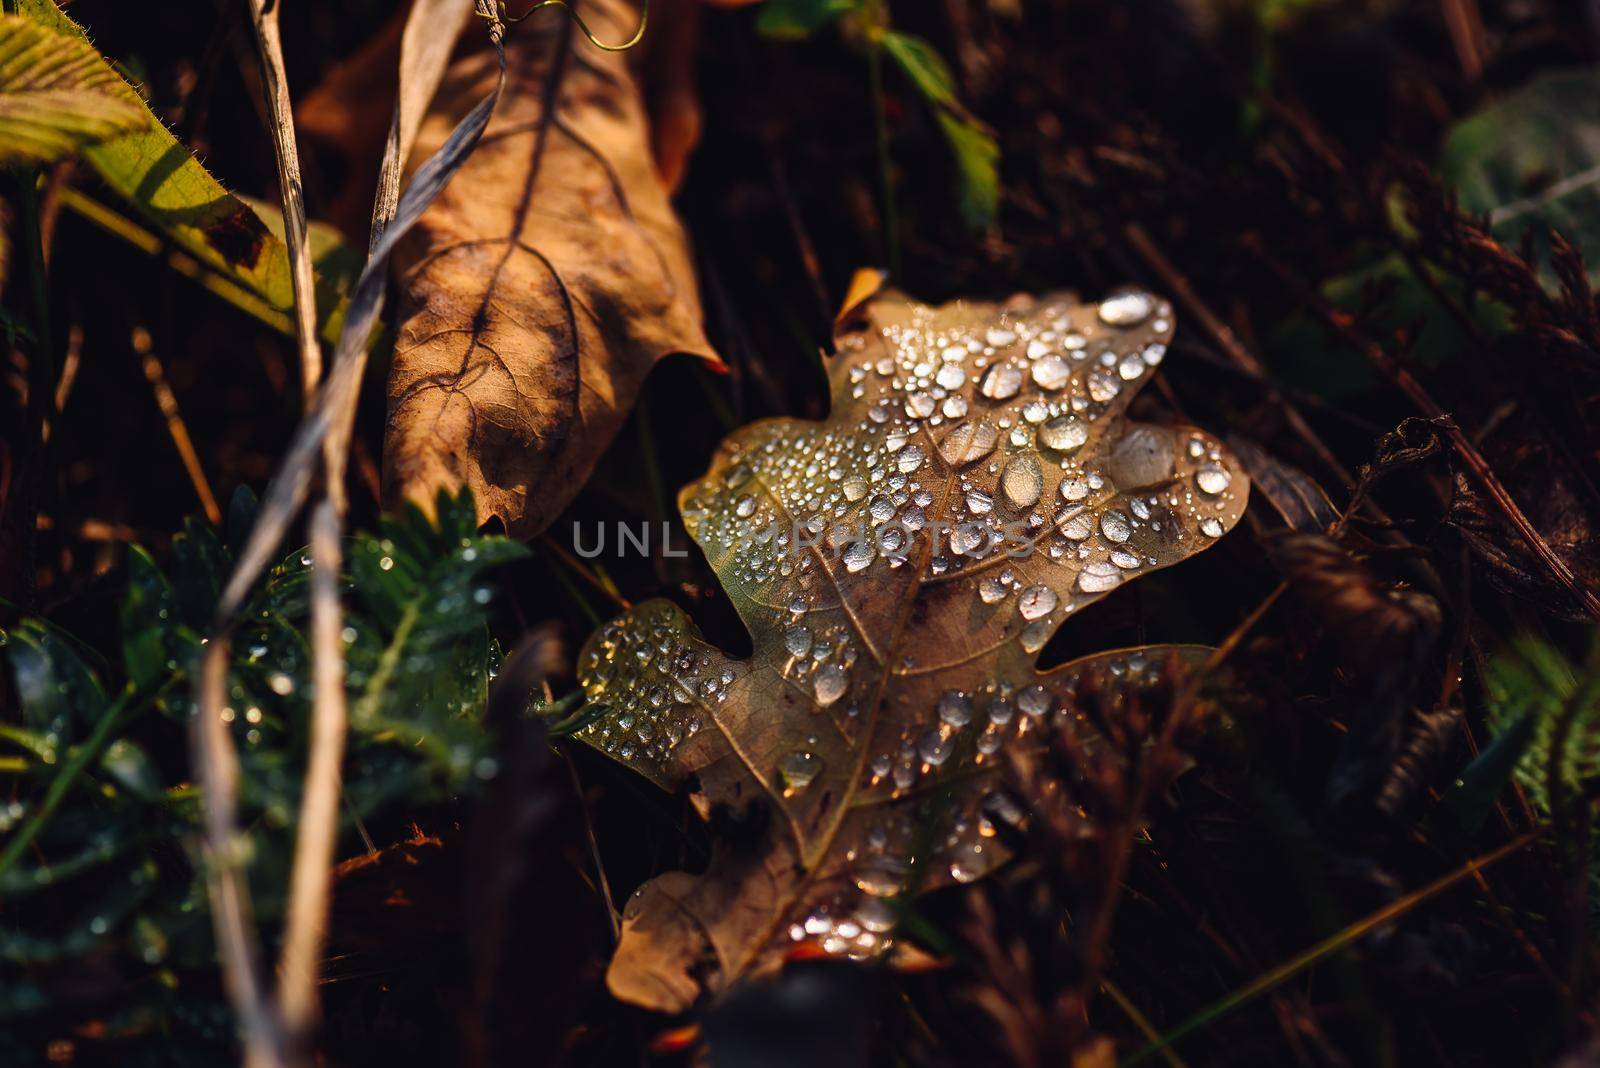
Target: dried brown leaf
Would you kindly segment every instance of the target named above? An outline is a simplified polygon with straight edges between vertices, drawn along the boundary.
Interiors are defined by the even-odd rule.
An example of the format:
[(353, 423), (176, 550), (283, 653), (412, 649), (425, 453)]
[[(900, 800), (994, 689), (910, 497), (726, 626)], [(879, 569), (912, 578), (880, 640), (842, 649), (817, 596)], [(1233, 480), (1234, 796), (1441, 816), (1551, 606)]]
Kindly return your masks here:
[[(647, 115), (626, 54), (600, 51), (585, 42), (562, 12), (552, 11), (522, 25), (507, 40), (509, 82), (498, 112), (474, 154), (423, 218), (397, 261), (404, 299), (401, 325), (389, 381), (389, 417), (385, 445), (386, 478), (392, 493), (426, 503), (441, 486), (471, 486), (483, 518), (496, 515), (517, 535), (529, 536), (546, 526), (572, 497), (624, 420), (650, 367), (661, 357), (683, 351), (716, 361), (704, 336), (688, 246), (652, 157)], [(456, 121), (492, 87), (496, 69), (491, 55), (476, 52), (454, 63), (417, 140), (416, 159), (441, 145)], [(601, 41), (626, 41), (638, 25), (638, 11), (623, 0), (595, 0), (583, 6), (584, 19)]]
[(829, 421), (766, 420), (741, 429), (722, 445), (707, 475), (681, 493), (683, 516), (753, 636), (754, 656), (738, 662), (703, 642), (679, 608), (663, 600), (643, 604), (594, 635), (578, 660), (587, 695), (606, 710), (580, 737), (668, 789), (691, 781), (699, 811), (742, 824), (745, 843), (721, 842), (706, 874), (670, 872), (647, 883), (629, 903), (608, 983), (621, 999), (672, 1012), (744, 975), (772, 968), (792, 948), (871, 956), (889, 944), (895, 917), (890, 896), (981, 876), (1005, 857), (992, 835), (1008, 809), (991, 785), (1001, 748), (1037, 743), (1047, 722), (1078, 723), (1088, 750), (1105, 744), (1074, 702), (1080, 676), (1104, 670), (1131, 688), (1152, 684), (1167, 659), (1161, 649), (1120, 650), (1038, 674), (1035, 656), (1063, 621), (1125, 582), (1203, 550), (1239, 520), (1249, 481), (1227, 449), (1198, 429), (1127, 422), (1124, 409), (1166, 353), (1173, 319), (1166, 301), (1127, 290), (1095, 307), (1060, 296), (925, 307), (890, 291), (841, 320)]

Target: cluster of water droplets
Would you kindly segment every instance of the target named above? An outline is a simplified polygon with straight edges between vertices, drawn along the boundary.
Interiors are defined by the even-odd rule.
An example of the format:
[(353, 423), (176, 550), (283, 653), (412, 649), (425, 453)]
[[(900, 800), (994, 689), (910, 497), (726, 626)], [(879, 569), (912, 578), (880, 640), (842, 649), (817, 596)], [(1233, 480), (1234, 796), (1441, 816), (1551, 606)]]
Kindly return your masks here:
[[(1171, 306), (1142, 290), (1122, 290), (1093, 306), (1059, 298), (992, 306), (890, 304), (872, 329), (845, 336), (834, 369), (834, 415), (826, 424), (770, 421), (734, 435), (708, 475), (685, 494), (684, 520), (758, 640), (755, 660), (732, 667), (690, 642), (675, 608), (639, 612), (602, 630), (581, 667), (589, 698), (610, 706), (585, 737), (624, 761), (665, 778), (676, 747), (716, 716), (738, 674), (755, 669), (776, 675), (776, 685), (749, 688), (772, 707), (745, 708), (745, 722), (760, 726), (741, 742), (794, 821), (814, 830), (848, 804), (850, 853), (838, 887), (789, 928), (789, 939), (855, 957), (882, 952), (897, 920), (893, 900), (915, 881), (972, 880), (1002, 857), (996, 835), (1027, 820), (1024, 806), (977, 775), (1006, 748), (1070, 724), (1094, 744), (1075, 701), (1076, 676), (1039, 676), (1014, 655), (992, 657), (994, 677), (975, 682), (939, 658), (986, 649), (1040, 650), (1068, 614), (1145, 570), (1174, 562), (1224, 534), (1243, 506), (1229, 458), (1208, 435), (1162, 426), (1109, 425), (1168, 350)], [(913, 598), (918, 608), (961, 619), (969, 649), (934, 649), (898, 630)], [(1154, 681), (1155, 666), (1136, 652), (1099, 661), (1131, 686)], [(790, 722), (780, 701), (794, 698), (816, 720)], [(911, 633), (952, 634), (918, 615)]]
[(710, 713), (724, 702), (738, 673), (719, 656), (714, 656), (685, 640), (681, 616), (668, 606), (656, 605), (653, 611), (634, 613), (606, 625), (586, 648), (579, 670), (589, 702), (606, 706), (606, 713), (581, 732), (584, 740), (630, 765), (665, 777), (677, 747), (706, 727)]
[[(896, 898), (919, 884), (931, 887), (946, 881), (971, 882), (992, 870), (1007, 855), (997, 839), (1008, 831), (1021, 832), (1029, 819), (1026, 803), (983, 779), (970, 779), (970, 790), (947, 777), (948, 790), (915, 792), (958, 763), (964, 768), (982, 766), (1003, 748), (1048, 730), (1072, 729), (1087, 751), (1102, 743), (1077, 705), (1081, 674), (1069, 672), (1010, 683), (991, 683), (973, 691), (947, 690), (935, 700), (932, 723), (907, 730), (899, 745), (878, 753), (870, 762), (862, 794), (865, 826), (851, 839), (860, 843), (846, 854), (844, 872), (831, 892), (787, 928), (790, 942), (814, 944), (827, 953), (862, 958), (887, 949), (897, 920)], [(1120, 686), (1131, 690), (1155, 685), (1160, 679), (1160, 663), (1140, 651), (1098, 657), (1096, 665)], [(876, 804), (884, 792), (899, 805)], [(928, 850), (923, 857), (912, 852), (919, 842)]]

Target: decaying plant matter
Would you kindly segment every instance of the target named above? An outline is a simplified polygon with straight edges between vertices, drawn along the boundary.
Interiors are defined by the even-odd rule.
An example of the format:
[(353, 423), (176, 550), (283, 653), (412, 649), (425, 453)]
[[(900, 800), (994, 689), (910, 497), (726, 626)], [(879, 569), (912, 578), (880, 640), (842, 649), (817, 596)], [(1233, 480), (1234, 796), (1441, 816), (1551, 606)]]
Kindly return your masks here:
[[(687, 244), (652, 155), (649, 124), (629, 55), (589, 47), (570, 20), (556, 19), (521, 27), (508, 46), (509, 87), (481, 144), (421, 222), (397, 265), (404, 297), (389, 389), (385, 460), (392, 491), (427, 502), (438, 487), (470, 486), (484, 512), (520, 536), (539, 532), (567, 505), (627, 416), (644, 378), (661, 357), (683, 351), (716, 362), (701, 330), (699, 302)], [(495, 61), (487, 51), (460, 59), (447, 76), (416, 147), (431, 152), (495, 80)], [(625, 41), (638, 25), (640, 13), (626, 0), (602, 0), (584, 6), (583, 18), (599, 40)]]

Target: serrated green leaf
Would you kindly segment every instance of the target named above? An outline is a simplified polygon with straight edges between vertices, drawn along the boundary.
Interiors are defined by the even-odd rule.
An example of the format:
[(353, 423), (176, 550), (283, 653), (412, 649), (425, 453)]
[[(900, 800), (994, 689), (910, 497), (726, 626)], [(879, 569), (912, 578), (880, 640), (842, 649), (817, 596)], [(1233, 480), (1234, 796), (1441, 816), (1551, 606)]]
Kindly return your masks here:
[[(333, 225), (316, 220), (307, 220), (307, 246), (316, 274), (335, 292), (342, 296), (349, 292), (365, 263), (364, 255), (346, 241), (342, 233)], [(279, 241), (286, 241), (282, 212), (276, 204), (254, 197), (240, 196), (240, 200), (252, 208)]]
[(761, 35), (772, 38), (793, 40), (805, 38), (837, 21), (860, 6), (857, 0), (767, 0), (757, 17), (757, 30)]
[[(104, 90), (145, 117), (139, 130), (84, 148), (82, 155), (111, 189), (134, 206), (169, 239), (214, 272), (225, 275), (262, 299), (272, 310), (284, 317), (282, 327), (287, 333), (294, 299), (286, 247), (249, 206), (227, 191), (151, 113), (139, 94), (95, 54), (98, 62), (111, 77)], [(20, 13), (47, 30), (76, 41), (80, 47), (94, 51), (83, 31), (51, 0), (17, 0)], [(318, 281), (318, 305), (321, 336), (331, 344), (337, 340), (344, 308), (326, 281)]]
[(0, 15), (0, 165), (47, 163), (148, 126), (152, 120), (144, 107), (123, 95), (124, 84), (87, 43), (17, 15)]

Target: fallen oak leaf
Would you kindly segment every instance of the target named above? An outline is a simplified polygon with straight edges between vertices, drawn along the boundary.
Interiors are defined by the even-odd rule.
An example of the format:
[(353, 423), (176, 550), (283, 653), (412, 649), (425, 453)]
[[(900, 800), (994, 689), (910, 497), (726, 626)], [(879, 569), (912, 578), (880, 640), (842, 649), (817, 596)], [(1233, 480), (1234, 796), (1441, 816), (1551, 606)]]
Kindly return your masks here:
[(1193, 429), (1130, 422), (1123, 411), (1165, 355), (1173, 327), (1169, 304), (1133, 289), (1088, 306), (1064, 296), (927, 307), (886, 291), (841, 318), (828, 421), (762, 420), (725, 440), (707, 475), (680, 494), (680, 510), (753, 637), (753, 657), (735, 661), (703, 641), (680, 609), (666, 601), (646, 602), (595, 633), (578, 658), (587, 699), (605, 710), (577, 736), (669, 790), (689, 782), (700, 814), (745, 832), (720, 838), (706, 873), (668, 872), (646, 883), (630, 901), (607, 983), (619, 999), (672, 1013), (742, 977), (774, 968), (797, 944), (814, 943), (830, 954), (873, 955), (888, 946), (896, 917), (887, 897), (981, 876), (1004, 858), (994, 825), (1021, 813), (992, 787), (997, 752), (1036, 740), (1049, 720), (1079, 721), (1085, 747), (1102, 744), (1073, 702), (1079, 679), (1108, 674), (1130, 688), (1155, 684), (1172, 655), (1192, 661), (1204, 651), (1153, 647), (1101, 654), (1040, 674), (1034, 659), (1063, 621), (1130, 579), (1200, 552), (1239, 521), (1249, 489), (1242, 467), (1215, 438)]
[[(508, 85), (498, 111), (476, 151), (420, 222), (397, 261), (403, 296), (401, 325), (390, 375), (385, 461), (389, 492), (425, 503), (443, 486), (472, 488), (484, 519), (495, 515), (518, 537), (538, 533), (566, 506), (622, 423), (655, 361), (674, 352), (691, 353), (720, 366), (704, 335), (688, 246), (652, 157), (647, 116), (626, 55), (588, 47), (563, 12), (525, 23), (507, 40)], [(456, 61), (416, 142), (419, 155), (429, 152), (494, 79), (493, 60), (481, 52)], [(600, 41), (626, 41), (638, 26), (638, 10), (623, 0), (594, 0), (583, 7), (584, 20)]]

